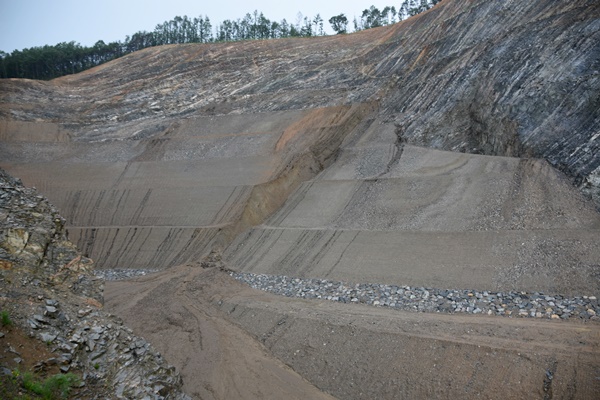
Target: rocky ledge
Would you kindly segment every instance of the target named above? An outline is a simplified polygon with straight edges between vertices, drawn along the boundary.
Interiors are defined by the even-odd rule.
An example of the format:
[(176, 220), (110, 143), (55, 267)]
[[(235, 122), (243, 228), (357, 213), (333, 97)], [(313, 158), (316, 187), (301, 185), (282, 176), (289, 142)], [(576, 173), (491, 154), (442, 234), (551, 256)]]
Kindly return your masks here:
[[(116, 317), (102, 310), (104, 280), (93, 275), (94, 263), (81, 255), (65, 236), (64, 221), (53, 206), (33, 189), (25, 188), (20, 182), (0, 170), (0, 307), (23, 332), (45, 343), (54, 356), (35, 364), (34, 370), (38, 372), (52, 366), (58, 365), (62, 373), (71, 372), (81, 376), (81, 387), (77, 395), (85, 398), (184, 399), (188, 398), (181, 390), (182, 381), (179, 375), (148, 342), (137, 336)], [(4, 367), (0, 373), (11, 374), (10, 369)]]

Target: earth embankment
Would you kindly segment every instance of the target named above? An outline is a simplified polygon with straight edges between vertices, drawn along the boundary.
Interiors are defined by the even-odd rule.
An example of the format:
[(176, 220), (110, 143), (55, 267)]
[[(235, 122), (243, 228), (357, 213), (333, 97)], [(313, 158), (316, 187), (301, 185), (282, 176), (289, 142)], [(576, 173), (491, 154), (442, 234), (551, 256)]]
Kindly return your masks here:
[(225, 252), (225, 260), (231, 269), (245, 272), (362, 282), (504, 291), (517, 290), (569, 294), (596, 293), (600, 290), (597, 263), (600, 258), (597, 240), (600, 235), (600, 216), (580, 194), (574, 192), (566, 180), (543, 161), (445, 152), (406, 145), (394, 148), (392, 135), (388, 134), (389, 146), (381, 145), (386, 135), (374, 128), (372, 132), (382, 135), (380, 141), (370, 138), (357, 147), (350, 136), (337, 161), (314, 179), (304, 183), (270, 219), (239, 236)]
[(353, 106), (229, 116), (192, 118), (175, 123), (155, 137), (135, 140), (69, 142), (65, 143), (8, 141), (4, 150), (12, 150), (3, 161), (8, 164), (12, 173), (35, 185), (63, 210), (69, 225), (69, 237), (86, 255), (95, 259), (102, 268), (140, 268), (161, 269), (201, 258), (213, 248), (222, 248), (240, 231), (262, 221), (282, 204), (290, 193), (303, 181), (311, 178), (329, 163), (346, 134), (374, 109), (372, 104)]

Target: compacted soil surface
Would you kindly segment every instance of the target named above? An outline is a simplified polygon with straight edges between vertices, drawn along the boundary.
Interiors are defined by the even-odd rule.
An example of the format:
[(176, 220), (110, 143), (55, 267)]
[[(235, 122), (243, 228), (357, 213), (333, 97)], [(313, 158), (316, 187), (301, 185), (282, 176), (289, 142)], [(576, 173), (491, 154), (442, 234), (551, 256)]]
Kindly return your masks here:
[(181, 372), (186, 392), (196, 398), (220, 399), (235, 398), (357, 398), (594, 398), (600, 390), (600, 324), (592, 320), (573, 318), (566, 320), (401, 311), (389, 307), (289, 298), (252, 289), (232, 278), (229, 273), (217, 267), (204, 268), (199, 265), (184, 265), (157, 273), (124, 281), (108, 281), (106, 285), (106, 309), (122, 317), (134, 330), (141, 333)]

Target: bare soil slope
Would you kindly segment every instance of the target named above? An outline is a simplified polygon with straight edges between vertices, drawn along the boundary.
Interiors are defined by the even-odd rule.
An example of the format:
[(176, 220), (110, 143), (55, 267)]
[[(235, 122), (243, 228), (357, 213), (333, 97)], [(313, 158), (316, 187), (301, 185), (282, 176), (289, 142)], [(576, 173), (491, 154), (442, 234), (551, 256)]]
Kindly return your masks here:
[[(600, 292), (600, 246), (600, 216), (589, 202), (573, 190), (563, 177), (542, 160), (483, 156), (433, 150), (406, 145), (391, 149), (370, 136), (361, 147), (353, 146), (350, 135), (337, 161), (314, 179), (304, 183), (276, 213), (264, 223), (238, 236), (225, 253), (225, 261), (236, 271), (332, 279), (338, 281), (382, 283), (401, 285), (504, 291), (539, 291), (573, 296)], [(383, 132), (376, 127), (370, 130), (381, 137)]]
[(86, 255), (95, 259), (102, 268), (142, 268), (161, 269), (200, 258), (214, 247), (224, 247), (238, 232), (262, 220), (279, 207), (300, 182), (311, 178), (327, 164), (346, 134), (373, 110), (373, 105), (360, 105), (250, 114), (189, 118), (169, 124), (165, 131), (155, 133), (149, 138), (56, 143), (11, 141), (1, 144), (5, 153), (2, 162), (14, 175), (35, 186), (60, 207), (69, 223), (69, 237)]

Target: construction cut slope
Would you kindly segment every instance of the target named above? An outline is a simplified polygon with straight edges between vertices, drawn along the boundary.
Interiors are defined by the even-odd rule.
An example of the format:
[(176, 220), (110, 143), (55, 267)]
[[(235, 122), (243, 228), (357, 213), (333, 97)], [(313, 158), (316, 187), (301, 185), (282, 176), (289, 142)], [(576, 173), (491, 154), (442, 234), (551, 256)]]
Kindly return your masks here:
[(305, 109), (364, 102), (370, 99), (380, 99), (383, 106), (379, 112), (386, 122), (397, 125), (405, 138), (413, 143), (450, 150), (509, 156), (532, 155), (546, 159), (578, 182), (586, 181), (597, 189), (594, 172), (600, 165), (598, 154), (598, 101), (600, 58), (598, 19), (600, 8), (595, 0), (516, 2), (452, 0), (442, 2), (429, 11), (397, 24), (346, 35), (313, 38), (170, 46), (149, 48), (82, 73), (47, 82), (8, 80), (0, 81), (0, 138), (4, 140), (34, 141), (138, 139), (158, 134), (167, 128), (173, 120), (202, 115), (218, 115)]
[(599, 262), (600, 214), (579, 194), (574, 192), (566, 180), (542, 160), (474, 155), (441, 151), (399, 144), (394, 134), (374, 122), (359, 138), (349, 135), (337, 161), (315, 178), (304, 183), (275, 214), (264, 223), (238, 236), (225, 253), (225, 260), (232, 269), (247, 272), (360, 282), (383, 283), (400, 285), (507, 291), (540, 291), (573, 295), (600, 292)]
[[(304, 390), (323, 397), (318, 388), (340, 398), (503, 398), (507, 386), (513, 398), (542, 397), (592, 398), (597, 391), (599, 331), (595, 309), (583, 310), (582, 320), (525, 320), (490, 316), (416, 315), (389, 309), (345, 308), (349, 305), (275, 298), (241, 286), (221, 271), (199, 269), (217, 260), (230, 270), (311, 278), (456, 289), (542, 292), (588, 299), (596, 309), (600, 285), (600, 217), (596, 209), (600, 203), (600, 46), (600, 8), (597, 1), (528, 1), (444, 0), (431, 10), (397, 24), (346, 35), (300, 39), (161, 46), (140, 51), (85, 72), (47, 82), (0, 80), (0, 166), (46, 195), (66, 216), (70, 238), (102, 268), (139, 268), (164, 270), (137, 282), (107, 283), (107, 306), (163, 349), (164, 356), (181, 370), (187, 388), (199, 397), (228, 398), (254, 378), (252, 397), (266, 397), (272, 376), (284, 377), (271, 395), (298, 394)], [(270, 357), (274, 355), (310, 381), (309, 385)], [(214, 359), (199, 380), (192, 366)], [(273, 367), (262, 374), (247, 373), (251, 365)], [(248, 356), (240, 369), (233, 349)]]
[[(69, 224), (69, 237), (88, 256), (96, 260), (102, 268), (138, 268), (161, 269), (200, 258), (213, 248), (225, 246), (235, 234), (272, 213), (301, 181), (308, 179), (320, 170), (334, 152), (348, 130), (358, 123), (369, 106), (355, 106), (322, 108), (312, 111), (288, 111), (229, 116), (197, 117), (174, 123), (160, 135), (141, 140), (120, 140), (104, 142), (87, 141), (74, 143), (31, 143), (20, 151), (11, 152), (5, 160), (13, 174), (33, 183), (55, 203), (60, 205)], [(8, 142), (13, 151), (21, 142)]]

